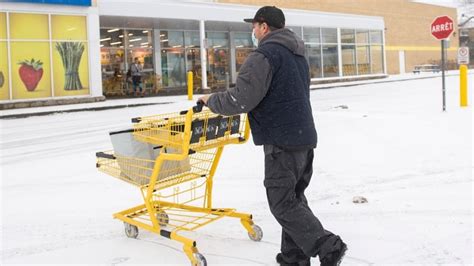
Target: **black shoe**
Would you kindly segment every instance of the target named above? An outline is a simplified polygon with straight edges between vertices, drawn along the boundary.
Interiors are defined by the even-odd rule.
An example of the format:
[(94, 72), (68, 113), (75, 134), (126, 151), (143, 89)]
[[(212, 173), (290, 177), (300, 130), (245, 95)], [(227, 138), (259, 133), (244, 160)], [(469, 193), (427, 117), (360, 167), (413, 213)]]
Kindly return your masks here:
[(278, 253), (276, 257), (276, 260), (279, 265), (284, 266), (309, 266), (310, 264), (310, 259), (305, 259), (301, 261), (295, 262), (289, 263), (291, 262), (286, 262), (283, 257), (282, 253)]
[(283, 258), (283, 257), (282, 253), (278, 253), (276, 257), (276, 261), (279, 265), (283, 265), (288, 266), (290, 265), (294, 266), (298, 266), (297, 265), (296, 263), (287, 263)]
[(321, 258), (320, 262), (321, 262), (320, 266), (339, 266), (342, 261), (346, 251), (347, 251), (347, 246), (342, 240), (338, 240), (340, 241), (340, 248), (328, 254), (323, 258)]

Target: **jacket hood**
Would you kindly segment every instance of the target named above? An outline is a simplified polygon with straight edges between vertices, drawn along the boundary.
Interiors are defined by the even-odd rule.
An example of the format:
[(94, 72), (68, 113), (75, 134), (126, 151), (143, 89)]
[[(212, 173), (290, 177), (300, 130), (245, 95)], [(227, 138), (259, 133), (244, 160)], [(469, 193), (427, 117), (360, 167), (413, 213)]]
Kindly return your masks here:
[(302, 39), (297, 36), (294, 32), (287, 28), (283, 28), (271, 32), (266, 35), (259, 44), (260, 46), (266, 43), (277, 43), (284, 46), (297, 55), (304, 56), (305, 49), (304, 48), (304, 43)]

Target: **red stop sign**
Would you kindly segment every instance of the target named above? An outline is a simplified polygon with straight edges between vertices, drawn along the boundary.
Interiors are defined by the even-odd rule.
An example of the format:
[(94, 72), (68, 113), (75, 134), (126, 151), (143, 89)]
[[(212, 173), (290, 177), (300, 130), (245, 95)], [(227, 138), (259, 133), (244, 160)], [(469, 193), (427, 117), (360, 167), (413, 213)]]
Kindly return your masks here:
[(435, 18), (435, 19), (431, 24), (431, 33), (435, 38), (439, 40), (446, 39), (449, 37), (454, 30), (454, 23), (452, 19), (448, 16), (442, 16)]

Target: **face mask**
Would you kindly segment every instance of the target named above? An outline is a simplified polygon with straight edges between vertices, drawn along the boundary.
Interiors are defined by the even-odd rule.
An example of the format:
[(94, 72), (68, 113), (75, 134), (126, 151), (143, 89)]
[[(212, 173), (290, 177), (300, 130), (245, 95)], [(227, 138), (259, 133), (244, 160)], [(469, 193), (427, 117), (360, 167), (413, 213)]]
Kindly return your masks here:
[(257, 47), (258, 47), (258, 39), (257, 39), (255, 34), (255, 30), (253, 28), (252, 35), (252, 41), (254, 46)]

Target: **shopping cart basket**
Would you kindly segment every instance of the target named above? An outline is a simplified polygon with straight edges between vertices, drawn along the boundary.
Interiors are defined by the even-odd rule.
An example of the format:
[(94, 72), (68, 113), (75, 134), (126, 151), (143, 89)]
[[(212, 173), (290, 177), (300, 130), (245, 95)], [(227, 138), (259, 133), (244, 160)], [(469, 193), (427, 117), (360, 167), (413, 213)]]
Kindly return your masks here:
[(136, 238), (138, 234), (138, 228), (144, 229), (168, 238), (181, 242), (185, 253), (193, 265), (207, 265), (205, 257), (199, 253), (194, 240), (182, 236), (181, 231), (192, 231), (226, 216), (240, 219), (242, 225), (248, 232), (250, 240), (259, 241), (263, 238), (263, 233), (260, 227), (253, 223), (251, 214), (241, 213), (232, 208), (215, 208), (212, 201), (213, 178), (225, 145), (230, 144), (238, 144), (246, 142), (249, 136), (249, 126), (246, 115), (224, 116), (215, 114), (208, 110), (202, 110), (202, 103), (186, 111), (146, 117), (134, 118), (133, 138), (146, 145), (151, 145), (151, 149), (157, 156), (153, 160), (141, 157), (125, 156), (113, 151), (96, 153), (98, 170), (139, 187), (145, 203), (114, 214), (114, 218), (124, 221), (126, 235), (131, 238)]

